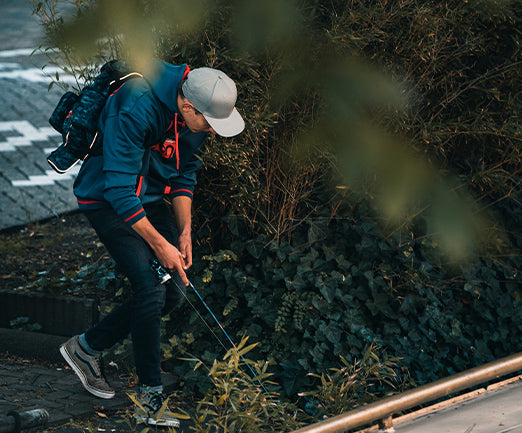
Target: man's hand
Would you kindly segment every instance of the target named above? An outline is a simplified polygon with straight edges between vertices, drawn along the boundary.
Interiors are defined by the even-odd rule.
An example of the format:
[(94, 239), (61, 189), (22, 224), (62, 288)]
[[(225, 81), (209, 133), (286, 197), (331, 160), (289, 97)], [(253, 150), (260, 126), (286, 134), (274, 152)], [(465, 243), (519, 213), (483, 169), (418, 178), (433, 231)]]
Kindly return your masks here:
[(151, 224), (147, 217), (144, 217), (131, 226), (135, 231), (139, 233), (142, 238), (150, 245), (162, 266), (163, 266), (167, 269), (176, 271), (180, 276), (184, 284), (188, 286), (189, 282), (184, 270), (185, 264), (185, 258), (178, 248), (168, 242)]
[(192, 265), (192, 246), (191, 235), (182, 233), (178, 239), (178, 247), (183, 259), (183, 269), (185, 270), (189, 269)]
[(183, 255), (178, 248), (167, 242), (159, 248), (155, 249), (154, 250), (158, 259), (163, 266), (167, 269), (175, 271), (179, 274), (184, 284), (188, 286), (189, 282), (184, 270), (186, 269), (184, 256)]

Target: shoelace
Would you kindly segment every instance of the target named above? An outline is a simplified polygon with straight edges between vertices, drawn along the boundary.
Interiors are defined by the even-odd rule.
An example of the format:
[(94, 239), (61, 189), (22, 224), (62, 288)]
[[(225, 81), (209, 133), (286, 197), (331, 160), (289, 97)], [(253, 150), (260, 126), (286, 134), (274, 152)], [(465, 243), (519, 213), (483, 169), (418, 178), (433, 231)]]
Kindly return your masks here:
[(147, 399), (147, 404), (151, 407), (154, 412), (157, 412), (162, 406), (165, 400), (165, 398), (162, 393), (153, 393), (150, 397), (150, 399)]
[(93, 365), (95, 373), (99, 376), (103, 376), (102, 367), (102, 365), (99, 357), (95, 357), (93, 361)]
[(78, 342), (79, 350), (87, 356), (87, 358), (92, 358), (92, 366), (96, 375), (103, 377), (105, 380), (104, 367), (104, 366), (101, 355), (94, 356), (89, 354), (81, 345), (78, 339)]
[(107, 380), (105, 374), (105, 370), (103, 361), (100, 355), (94, 358), (95, 369), (96, 373), (102, 378), (105, 380)]

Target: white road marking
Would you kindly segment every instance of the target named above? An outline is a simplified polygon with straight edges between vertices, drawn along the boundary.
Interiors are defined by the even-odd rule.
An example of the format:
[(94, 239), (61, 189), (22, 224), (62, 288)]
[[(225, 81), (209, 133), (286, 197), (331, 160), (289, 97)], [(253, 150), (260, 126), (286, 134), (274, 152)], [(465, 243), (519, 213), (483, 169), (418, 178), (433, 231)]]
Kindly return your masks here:
[[(46, 127), (36, 128), (27, 121), (5, 121), (0, 123), (0, 132), (5, 132), (12, 131), (18, 134), (15, 136), (8, 136), (5, 141), (0, 141), (0, 152), (15, 151), (17, 147), (31, 146), (33, 141), (45, 141), (51, 138), (61, 138), (61, 135), (51, 127)], [(59, 144), (60, 140), (57, 140), (57, 144)]]
[[(0, 62), (0, 79), (22, 79), (33, 82), (44, 82), (48, 83), (53, 79), (55, 79), (57, 72), (59, 75), (59, 81), (69, 84), (77, 84), (74, 76), (64, 73), (61, 69), (56, 66), (47, 66), (40, 69), (35, 67), (23, 68), (19, 63), (9, 62)], [(35, 50), (31, 48), (26, 49), (4, 50), (0, 52), (0, 59), (9, 59), (18, 57), (31, 56)]]
[(0, 70), (5, 70), (21, 68), (21, 66), (19, 63), (7, 62), (0, 62)]
[(22, 49), (4, 50), (0, 51), (0, 58), (8, 58), (22, 56), (29, 56), (36, 50), (33, 48), (25, 48), (27, 49)]
[[(63, 82), (69, 84), (76, 84), (76, 79), (71, 75), (65, 74), (60, 68), (53, 66), (42, 69), (36, 68), (18, 69), (7, 71), (0, 71), (0, 79), (21, 79), (33, 82), (44, 82), (49, 83), (52, 79), (51, 77), (55, 78), (57, 72), (59, 75), (59, 82)], [(7, 64), (3, 63), (4, 67)]]
[[(36, 128), (27, 121), (5, 121), (0, 123), (0, 131), (7, 132), (11, 131), (18, 134), (15, 136), (8, 136), (6, 141), (0, 141), (0, 152), (15, 151), (17, 147), (31, 146), (33, 141), (45, 141), (51, 138), (59, 138), (56, 143), (58, 146), (61, 142), (61, 135), (50, 127), (46, 127)], [(51, 185), (59, 181), (64, 181), (72, 179), (78, 172), (80, 167), (75, 165), (71, 170), (61, 175), (53, 170), (46, 170), (44, 175), (30, 175), (28, 179), (24, 180), (12, 180), (11, 183), (13, 187), (23, 187)], [(56, 148), (47, 148), (43, 150), (45, 154), (49, 153)]]
[(57, 173), (53, 170), (46, 170), (44, 175), (31, 175), (28, 180), (16, 180), (11, 182), (14, 187), (42, 186), (48, 185), (52, 185), (59, 181), (63, 181), (72, 179), (79, 172), (79, 168), (80, 167), (76, 166), (66, 173), (62, 174)]

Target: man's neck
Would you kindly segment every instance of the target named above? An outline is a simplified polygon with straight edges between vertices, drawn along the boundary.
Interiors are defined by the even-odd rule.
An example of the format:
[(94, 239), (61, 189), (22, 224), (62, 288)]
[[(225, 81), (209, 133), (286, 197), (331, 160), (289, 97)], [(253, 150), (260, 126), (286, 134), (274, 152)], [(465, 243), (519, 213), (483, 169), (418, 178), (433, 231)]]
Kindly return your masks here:
[(183, 119), (182, 111), (182, 107), (184, 102), (184, 100), (178, 93), (177, 96), (177, 112), (180, 117), (181, 115), (181, 119)]

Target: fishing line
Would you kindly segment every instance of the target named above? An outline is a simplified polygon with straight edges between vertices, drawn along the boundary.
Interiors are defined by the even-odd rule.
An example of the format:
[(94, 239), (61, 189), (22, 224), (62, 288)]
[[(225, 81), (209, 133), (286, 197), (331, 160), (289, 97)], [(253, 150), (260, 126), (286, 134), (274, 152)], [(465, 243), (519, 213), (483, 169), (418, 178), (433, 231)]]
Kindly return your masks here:
[[(239, 354), (239, 350), (236, 345), (231, 338), (217, 318), (208, 305), (204, 300), (197, 289), (193, 285), (189, 280), (189, 285), (194, 292), (205, 307), (224, 334), (232, 346), (237, 350)], [(196, 313), (217, 340), (226, 351), (228, 350), (219, 337), (215, 333), (211, 328), (207, 321), (203, 318), (193, 303), (189, 299), (184, 290), (180, 288), (176, 279), (172, 278), (172, 280), (178, 289), (184, 297), (192, 307)], [(270, 393), (263, 384), (260, 379), (257, 378), (257, 375), (246, 360), (243, 355), (239, 355), (251, 373), (254, 380), (256, 380), (271, 400), (275, 404)], [(243, 373), (245, 372), (239, 367)]]
[(182, 294), (185, 299), (193, 309), (197, 315), (206, 326), (211, 333), (223, 348), (226, 352), (228, 349), (212, 328), (205, 319), (199, 312), (195, 305), (192, 303), (183, 289), (179, 287), (178, 283), (174, 281), (175, 284), (180, 293)]

